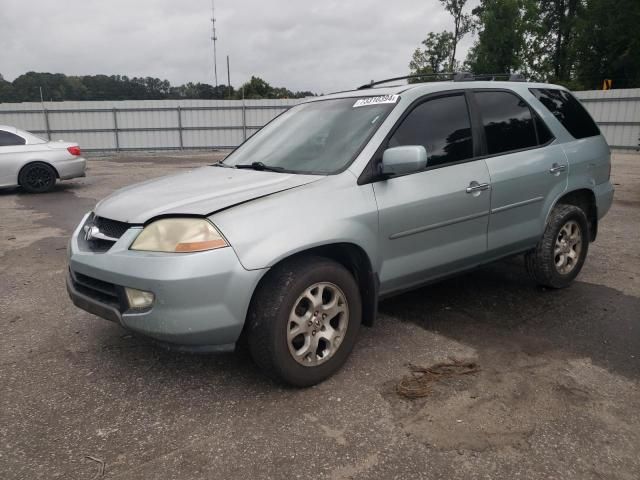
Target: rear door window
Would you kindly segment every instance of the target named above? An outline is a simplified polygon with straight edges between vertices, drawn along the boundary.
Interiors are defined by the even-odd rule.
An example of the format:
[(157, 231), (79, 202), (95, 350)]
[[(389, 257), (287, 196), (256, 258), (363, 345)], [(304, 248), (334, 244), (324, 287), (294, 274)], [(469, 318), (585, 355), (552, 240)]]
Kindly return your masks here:
[(502, 91), (476, 91), (475, 97), (482, 119), (487, 145), (487, 154), (494, 155), (534, 147), (539, 144), (537, 136), (534, 115), (526, 102), (513, 93)]
[(600, 130), (581, 103), (575, 97), (565, 90), (553, 89), (529, 89), (532, 93), (558, 120), (569, 132), (574, 138), (579, 139), (600, 135)]
[(428, 166), (431, 167), (473, 158), (473, 145), (470, 119), (464, 94), (456, 94), (427, 100), (412, 110), (391, 137), (388, 143), (388, 147), (394, 147), (408, 145), (424, 145), (428, 155)]
[(0, 130), (0, 146), (10, 146), (23, 145), (26, 143), (25, 139), (19, 136), (12, 133)]

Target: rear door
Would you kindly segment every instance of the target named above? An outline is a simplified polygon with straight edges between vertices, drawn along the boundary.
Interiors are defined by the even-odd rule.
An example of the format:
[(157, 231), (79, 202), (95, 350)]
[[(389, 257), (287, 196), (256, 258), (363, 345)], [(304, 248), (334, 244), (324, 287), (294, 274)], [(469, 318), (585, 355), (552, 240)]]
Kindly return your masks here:
[(609, 181), (610, 155), (610, 150), (596, 123), (578, 100), (566, 90), (550, 88), (546, 89), (535, 88), (529, 90), (567, 131), (570, 136), (570, 141), (563, 143), (563, 148), (568, 160), (571, 173), (569, 180), (569, 188), (590, 188), (594, 183), (597, 185)]
[(425, 281), (478, 263), (486, 253), (486, 240), (490, 198), (489, 172), (483, 159), (477, 159), (479, 151), (474, 144), (474, 135), (465, 92), (427, 97), (408, 113), (381, 149), (405, 145), (422, 145), (427, 149), (428, 161), (426, 170), (377, 182), (373, 186), (379, 210), (379, 240), (381, 256), (380, 289), (382, 294), (415, 285)]
[(554, 198), (567, 188), (568, 164), (562, 146), (553, 144), (554, 139), (549, 129), (523, 98), (511, 91), (503, 90), (476, 90), (473, 95), (484, 137), (483, 147), (491, 179), (492, 188), (488, 238), (488, 252), (491, 257), (497, 257), (521, 251), (536, 244), (543, 231), (545, 219), (545, 199)]

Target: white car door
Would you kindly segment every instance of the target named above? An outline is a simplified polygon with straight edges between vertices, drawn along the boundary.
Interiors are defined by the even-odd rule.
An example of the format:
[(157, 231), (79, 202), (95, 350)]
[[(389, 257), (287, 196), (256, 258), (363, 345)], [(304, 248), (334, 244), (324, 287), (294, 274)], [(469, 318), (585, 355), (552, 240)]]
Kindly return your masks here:
[(0, 186), (10, 186), (17, 185), (18, 181), (17, 179), (20, 167), (23, 163), (24, 159), (24, 155), (27, 150), (25, 139), (17, 134), (1, 129), (0, 130)]

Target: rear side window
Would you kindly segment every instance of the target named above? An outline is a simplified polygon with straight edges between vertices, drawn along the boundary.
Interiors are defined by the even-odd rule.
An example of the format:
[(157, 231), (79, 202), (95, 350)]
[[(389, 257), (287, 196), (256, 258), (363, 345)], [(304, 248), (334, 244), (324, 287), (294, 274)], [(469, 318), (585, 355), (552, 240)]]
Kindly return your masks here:
[(600, 130), (581, 103), (575, 97), (565, 90), (551, 89), (531, 89), (532, 94), (552, 113), (569, 132), (571, 135), (577, 139), (600, 135)]
[(12, 133), (0, 130), (0, 146), (8, 146), (23, 145), (26, 143), (25, 139), (19, 136)]
[(502, 91), (479, 91), (474, 94), (481, 114), (486, 137), (488, 154), (494, 155), (516, 150), (520, 150), (537, 146), (538, 142), (534, 117), (527, 103), (517, 96), (511, 93)]
[(409, 145), (423, 145), (427, 151), (429, 167), (465, 160), (473, 157), (473, 146), (470, 119), (464, 94), (460, 94), (427, 100), (412, 110), (395, 132), (388, 142), (389, 147)]

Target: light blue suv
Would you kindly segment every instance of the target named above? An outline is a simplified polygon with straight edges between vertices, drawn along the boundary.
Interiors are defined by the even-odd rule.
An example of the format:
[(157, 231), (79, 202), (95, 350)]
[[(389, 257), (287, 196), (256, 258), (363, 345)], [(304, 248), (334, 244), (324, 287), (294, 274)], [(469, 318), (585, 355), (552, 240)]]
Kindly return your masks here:
[(564, 288), (577, 276), (586, 258), (589, 243), (595, 240), (599, 222), (612, 204), (613, 189), (610, 183), (610, 151), (596, 124), (577, 100), (563, 87), (517, 81), (476, 81), (463, 75), (454, 80), (378, 88), (376, 84), (309, 100), (280, 115), (232, 153), (223, 163), (121, 189), (102, 201), (84, 217), (70, 240), (67, 288), (76, 306), (171, 347), (191, 351), (221, 351), (246, 341), (257, 364), (272, 377), (296, 386), (315, 385), (339, 369), (353, 348), (361, 324), (373, 325), (379, 299), (507, 256), (525, 254), (527, 269), (537, 283), (554, 288)]

